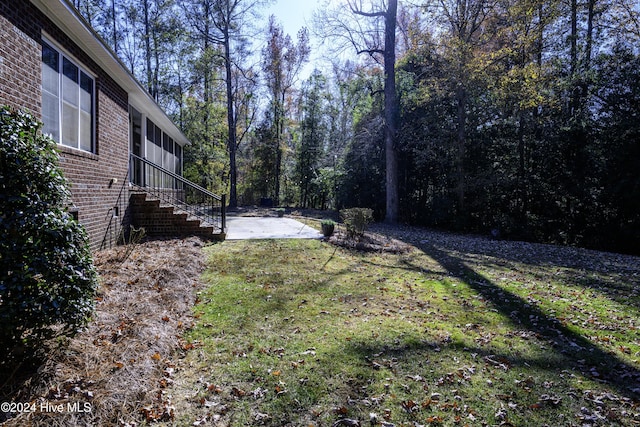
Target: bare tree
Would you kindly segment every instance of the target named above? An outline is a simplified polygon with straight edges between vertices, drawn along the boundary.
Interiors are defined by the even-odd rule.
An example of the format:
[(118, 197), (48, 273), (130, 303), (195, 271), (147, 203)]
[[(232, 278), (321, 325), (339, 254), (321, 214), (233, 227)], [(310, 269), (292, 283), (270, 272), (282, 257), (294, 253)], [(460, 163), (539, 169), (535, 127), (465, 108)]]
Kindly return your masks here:
[(282, 26), (276, 22), (275, 18), (272, 14), (269, 21), (267, 44), (263, 50), (263, 70), (271, 100), (271, 112), (273, 123), (274, 151), (276, 155), (274, 176), (275, 180), (274, 198), (279, 204), (281, 171), (282, 165), (283, 138), (285, 129), (286, 109), (287, 96), (296, 82), (297, 77), (308, 59), (310, 51), (307, 28), (303, 28), (299, 31), (297, 44), (294, 44), (289, 35), (284, 34)]
[(381, 0), (377, 2), (371, 2), (360, 0), (346, 0), (351, 16), (344, 16), (340, 10), (327, 11), (317, 19), (322, 27), (322, 34), (326, 39), (338, 40), (337, 46), (351, 45), (358, 54), (367, 54), (378, 64), (382, 63), (384, 71), (384, 112), (385, 122), (384, 131), (386, 166), (385, 186), (386, 190), (386, 207), (385, 222), (394, 223), (398, 221), (399, 206), (397, 153), (396, 140), (397, 128), (398, 106), (396, 90), (395, 71), (396, 27), (398, 4), (398, 0)]

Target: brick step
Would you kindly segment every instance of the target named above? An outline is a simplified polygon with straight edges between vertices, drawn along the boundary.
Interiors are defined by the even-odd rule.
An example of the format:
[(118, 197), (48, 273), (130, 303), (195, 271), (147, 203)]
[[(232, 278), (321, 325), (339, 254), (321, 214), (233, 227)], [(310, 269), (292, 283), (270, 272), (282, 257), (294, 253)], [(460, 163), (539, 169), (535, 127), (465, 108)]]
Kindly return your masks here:
[(216, 234), (217, 229), (209, 224), (205, 223), (183, 211), (172, 206), (161, 203), (160, 199), (150, 196), (145, 193), (140, 193), (136, 192), (131, 194), (130, 200), (132, 211), (132, 222), (134, 227), (144, 227), (148, 236), (177, 236), (196, 235), (208, 238), (218, 238), (224, 234)]

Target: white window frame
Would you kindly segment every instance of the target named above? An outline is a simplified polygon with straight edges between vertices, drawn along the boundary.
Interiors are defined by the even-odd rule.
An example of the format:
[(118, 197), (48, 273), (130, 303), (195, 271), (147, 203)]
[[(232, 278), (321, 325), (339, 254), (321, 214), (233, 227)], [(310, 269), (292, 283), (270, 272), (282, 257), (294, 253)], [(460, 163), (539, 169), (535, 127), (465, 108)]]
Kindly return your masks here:
[[(50, 133), (54, 140), (60, 145), (87, 152), (96, 153), (96, 76), (85, 68), (70, 54), (50, 39), (42, 37), (42, 49), (44, 57), (44, 49), (49, 48), (57, 53), (57, 94), (46, 89), (44, 80), (46, 71), (45, 67), (52, 68), (41, 59), (42, 75), (42, 83), (41, 81), (43, 115), (42, 119), (45, 125), (42, 131), (53, 128), (56, 134)], [(65, 99), (66, 80), (63, 67), (66, 62), (77, 68), (77, 81), (73, 82), (77, 87), (77, 95), (73, 95), (74, 86), (70, 93), (76, 102), (75, 106)], [(75, 119), (76, 123), (73, 130), (72, 137), (68, 138), (69, 132), (65, 130), (64, 118), (65, 114), (65, 107), (72, 112), (76, 109)], [(56, 120), (54, 117), (45, 118), (45, 97), (52, 101), (57, 102), (57, 123), (47, 123), (47, 120)], [(90, 112), (83, 108), (83, 93), (88, 93), (83, 88), (83, 81), (85, 77), (90, 81)], [(87, 144), (82, 125), (83, 114), (90, 113), (89, 123), (90, 128), (88, 135), (90, 140)]]

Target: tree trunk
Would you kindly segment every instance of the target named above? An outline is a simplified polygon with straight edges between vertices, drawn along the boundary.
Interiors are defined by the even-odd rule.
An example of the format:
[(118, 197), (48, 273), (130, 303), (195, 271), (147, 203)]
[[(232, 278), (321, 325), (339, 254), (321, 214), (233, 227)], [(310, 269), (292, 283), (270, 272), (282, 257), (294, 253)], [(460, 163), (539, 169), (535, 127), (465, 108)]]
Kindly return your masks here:
[(398, 185), (397, 178), (398, 174), (397, 157), (395, 142), (397, 129), (398, 105), (397, 106), (395, 79), (395, 39), (397, 8), (397, 0), (390, 0), (385, 16), (385, 37), (384, 60), (385, 80), (384, 84), (385, 110), (385, 119), (386, 123), (385, 130), (386, 174), (386, 211), (385, 222), (390, 223), (396, 223), (398, 219), (399, 208)]
[(284, 108), (286, 97), (286, 91), (284, 88), (281, 92), (281, 98), (277, 103), (276, 107), (277, 111), (276, 118), (276, 153), (275, 176), (275, 190), (274, 201), (276, 205), (280, 205), (280, 182), (282, 170), (283, 143), (284, 125)]
[(518, 129), (518, 156), (519, 160), (518, 171), (518, 191), (520, 199), (519, 208), (519, 214), (521, 222), (524, 226), (527, 220), (528, 204), (527, 164), (525, 133), (526, 120), (524, 111), (520, 110), (518, 114), (519, 115), (518, 122), (519, 122)]
[(464, 164), (466, 137), (466, 113), (467, 93), (464, 85), (460, 83), (456, 92), (457, 104), (457, 159), (456, 163), (457, 187), (457, 193), (459, 213), (462, 217), (464, 215), (465, 207), (465, 171)]
[[(595, 4), (596, 0), (588, 0), (588, 6), (587, 27), (585, 51), (585, 58), (582, 67), (583, 72), (587, 73), (590, 70), (593, 46), (594, 19), (595, 9)], [(581, 80), (581, 104), (584, 103), (584, 99), (587, 97), (589, 90), (589, 84), (586, 78), (582, 77)], [(583, 109), (581, 105), (581, 110)]]
[(111, 11), (112, 27), (112, 31), (113, 45), (114, 53), (118, 56), (118, 52), (117, 29), (117, 23), (116, 4), (116, 0), (112, 0), (111, 3)]
[(152, 89), (151, 94), (153, 99), (158, 103), (159, 97), (159, 76), (160, 60), (159, 53), (160, 55), (159, 40), (158, 41), (159, 35), (154, 27), (153, 35), (154, 41), (154, 45), (153, 49), (154, 53), (154, 62), (155, 60), (153, 71), (153, 80), (151, 85)]
[[(210, 127), (210, 104), (211, 100), (210, 93), (210, 79), (211, 67), (204, 67), (203, 74), (203, 91), (204, 113), (204, 135), (209, 135)], [(210, 23), (209, 19), (204, 19), (204, 31), (203, 50), (206, 55), (208, 53), (210, 45)], [(202, 165), (206, 165), (208, 161), (208, 155), (206, 154), (209, 150), (202, 150)], [(204, 4), (204, 16), (209, 16), (210, 11), (208, 2)], [(203, 172), (203, 188), (207, 189), (205, 178)], [(201, 141), (202, 145), (206, 144), (206, 141)], [(213, 149), (214, 144), (212, 140), (211, 144)]]
[(229, 167), (230, 169), (229, 174), (230, 182), (229, 207), (233, 208), (237, 207), (237, 171), (236, 162), (237, 140), (237, 133), (234, 106), (233, 82), (230, 46), (229, 27), (224, 28), (224, 46), (226, 82), (226, 103), (227, 111), (228, 133)]
[(152, 80), (151, 57), (151, 45), (150, 38), (151, 30), (150, 32), (149, 13), (149, 0), (144, 0), (143, 4), (144, 14), (144, 25), (145, 31), (144, 35), (145, 49), (146, 68), (147, 86), (148, 93), (152, 93)]
[(577, 114), (580, 102), (580, 95), (579, 93), (580, 89), (576, 83), (575, 79), (576, 79), (578, 71), (578, 60), (577, 41), (578, 37), (577, 18), (577, 13), (578, 5), (577, 0), (571, 0), (571, 23), (570, 46), (570, 72), (572, 81), (571, 86), (572, 92), (570, 98), (570, 116), (574, 116)]

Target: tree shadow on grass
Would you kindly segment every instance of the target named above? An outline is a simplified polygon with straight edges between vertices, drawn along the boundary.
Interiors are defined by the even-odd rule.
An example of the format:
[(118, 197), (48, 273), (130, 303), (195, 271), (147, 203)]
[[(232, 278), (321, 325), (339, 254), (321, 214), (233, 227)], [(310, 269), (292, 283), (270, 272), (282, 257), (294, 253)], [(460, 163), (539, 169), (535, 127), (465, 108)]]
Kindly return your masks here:
[(597, 380), (606, 382), (623, 395), (636, 400), (640, 397), (640, 371), (614, 355), (603, 350), (581, 335), (574, 332), (560, 323), (559, 321), (548, 316), (536, 306), (529, 303), (520, 297), (500, 287), (465, 264), (463, 260), (441, 249), (429, 244), (422, 244), (421, 249), (447, 270), (451, 276), (456, 277), (485, 298), (498, 312), (519, 326), (527, 329), (554, 343), (555, 351), (561, 353), (572, 366), (579, 367), (585, 375), (592, 377)]
[[(456, 253), (460, 262), (476, 263), (480, 258), (484, 264), (489, 262), (498, 269), (517, 270), (524, 268), (523, 273), (537, 276), (542, 280), (560, 280), (569, 284), (574, 282), (578, 286), (587, 287), (604, 295), (620, 304), (640, 310), (640, 258), (636, 256), (619, 254), (572, 247), (517, 241), (495, 240), (483, 236), (458, 234), (411, 227), (393, 227), (383, 224), (375, 224), (372, 228), (378, 232), (389, 235), (418, 247), (433, 245)], [(532, 272), (528, 267), (536, 267)]]

